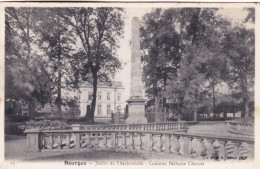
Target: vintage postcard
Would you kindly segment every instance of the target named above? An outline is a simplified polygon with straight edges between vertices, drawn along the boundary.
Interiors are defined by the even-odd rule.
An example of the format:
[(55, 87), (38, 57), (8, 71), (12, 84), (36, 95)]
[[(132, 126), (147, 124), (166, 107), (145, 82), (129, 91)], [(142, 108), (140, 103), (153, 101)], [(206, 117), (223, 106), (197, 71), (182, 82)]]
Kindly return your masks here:
[(182, 168), (186, 167), (199, 168), (259, 168), (259, 146), (257, 142), (259, 135), (257, 129), (259, 125), (259, 77), (259, 27), (260, 9), (258, 3), (147, 3), (114, 2), (110, 3), (84, 2), (77, 3), (67, 2), (46, 3), (34, 2), (19, 3), (3, 2), (0, 6), (0, 80), (1, 136), (1, 160), (0, 167), (5, 169), (20, 168), (73, 168), (82, 167), (87, 168), (120, 168), (125, 167), (150, 168)]

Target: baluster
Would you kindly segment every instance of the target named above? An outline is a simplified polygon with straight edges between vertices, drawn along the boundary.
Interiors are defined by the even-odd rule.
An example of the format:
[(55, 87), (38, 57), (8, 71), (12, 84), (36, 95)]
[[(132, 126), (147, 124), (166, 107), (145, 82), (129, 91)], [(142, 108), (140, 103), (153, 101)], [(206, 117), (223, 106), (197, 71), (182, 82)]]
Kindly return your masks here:
[(139, 140), (140, 142), (139, 147), (141, 151), (142, 149), (142, 144), (143, 146), (142, 139), (142, 133), (139, 134)]
[(87, 145), (88, 147), (92, 147), (91, 140), (92, 133), (89, 133), (85, 136), (87, 136)]
[(204, 157), (206, 155), (205, 150), (205, 148), (202, 142), (204, 141), (202, 140), (204, 139), (200, 138), (195, 139), (197, 140), (197, 144), (196, 153), (198, 157)]
[(104, 133), (103, 136), (103, 146), (106, 148), (108, 148), (107, 143), (107, 133)]
[(62, 139), (61, 138), (62, 134), (61, 133), (59, 134), (58, 132), (57, 137), (57, 147), (58, 149), (62, 149)]
[(70, 148), (70, 133), (67, 133), (66, 136), (65, 144), (65, 148)]
[(166, 142), (166, 152), (170, 153), (171, 151), (170, 152), (171, 148), (171, 142), (170, 141), (171, 135), (169, 135), (165, 134)]
[(211, 159), (212, 158), (214, 153), (215, 153), (213, 145), (214, 140), (208, 139), (206, 140), (207, 144), (207, 158)]
[(47, 148), (46, 145), (45, 135), (43, 133), (42, 136), (42, 149), (46, 149)]
[(130, 133), (130, 149), (135, 149), (134, 144), (134, 133)]
[(123, 133), (122, 137), (123, 143), (123, 148), (126, 149), (127, 149), (127, 142), (126, 137), (126, 133)]
[(50, 143), (49, 148), (52, 149), (53, 149), (53, 142), (54, 144), (53, 138), (53, 134), (51, 132), (49, 135), (49, 141)]
[(111, 135), (111, 146), (112, 148), (116, 148), (116, 135), (117, 134), (113, 133)]
[(232, 158), (233, 156), (234, 150), (234, 146), (232, 142), (231, 141), (227, 141), (225, 145), (226, 157), (228, 158)]
[(235, 159), (239, 159), (241, 155), (240, 156), (240, 152), (238, 148), (239, 148), (240, 144), (240, 143), (235, 142), (234, 144), (233, 142), (234, 149), (233, 156)]
[(99, 141), (98, 134), (99, 133), (95, 134), (94, 147), (98, 148), (99, 146)]
[(153, 149), (153, 135), (151, 134), (146, 134), (147, 139), (147, 143), (148, 151), (152, 151)]
[(250, 153), (248, 145), (244, 142), (240, 144), (239, 145), (238, 149), (239, 151), (239, 155), (240, 153), (239, 159), (247, 159), (249, 157)]
[(171, 145), (171, 150), (174, 150), (172, 151), (174, 154), (178, 154), (179, 156), (180, 153), (180, 149), (181, 147), (179, 142), (180, 136), (172, 136), (173, 142), (172, 147)]
[(177, 128), (179, 131), (181, 129), (181, 125), (180, 122), (176, 125), (178, 125)]
[(159, 150), (161, 153), (163, 145), (162, 142), (162, 135), (160, 133), (159, 138)]
[(218, 142), (220, 146), (220, 147), (217, 153), (219, 159), (225, 159), (226, 157), (225, 147), (226, 141), (220, 140), (218, 140)]

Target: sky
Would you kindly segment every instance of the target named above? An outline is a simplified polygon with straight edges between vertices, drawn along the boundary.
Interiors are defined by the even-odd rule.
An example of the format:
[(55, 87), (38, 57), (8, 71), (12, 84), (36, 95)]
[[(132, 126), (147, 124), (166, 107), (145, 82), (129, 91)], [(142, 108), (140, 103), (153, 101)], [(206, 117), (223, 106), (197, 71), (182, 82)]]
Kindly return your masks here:
[[(145, 14), (150, 12), (152, 8), (127, 8), (125, 9), (126, 13), (125, 23), (124, 34), (124, 38), (120, 40), (120, 47), (118, 51), (118, 56), (120, 60), (121, 60), (123, 64), (123, 68), (116, 75), (115, 80), (120, 81), (122, 82), (124, 87), (125, 87), (125, 91), (122, 97), (125, 100), (129, 99), (130, 95), (130, 77), (131, 68), (130, 70), (131, 64), (131, 50), (130, 46), (131, 34), (131, 19), (134, 17), (139, 17), (139, 22)], [(236, 24), (242, 20), (247, 16), (247, 12), (245, 11), (241, 8), (228, 8), (224, 9), (219, 9), (218, 14), (222, 15), (227, 18), (231, 20), (233, 24)]]

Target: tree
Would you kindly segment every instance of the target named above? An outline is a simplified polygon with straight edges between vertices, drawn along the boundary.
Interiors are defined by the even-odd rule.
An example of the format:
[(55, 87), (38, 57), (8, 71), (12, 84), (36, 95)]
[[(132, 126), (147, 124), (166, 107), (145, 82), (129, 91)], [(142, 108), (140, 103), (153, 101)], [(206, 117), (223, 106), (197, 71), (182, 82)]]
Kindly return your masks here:
[(222, 44), (223, 46), (222, 50), (225, 52), (228, 60), (227, 65), (230, 71), (229, 76), (229, 85), (235, 89), (236, 91), (240, 91), (241, 97), (243, 99), (243, 103), (244, 107), (242, 115), (243, 117), (247, 118), (249, 114), (248, 106), (249, 102), (249, 89), (253, 90), (254, 80), (254, 67), (255, 59), (254, 61), (255, 52), (254, 54), (255, 49), (254, 45), (255, 41), (254, 36), (254, 30), (245, 28), (240, 26), (236, 26), (230, 30), (225, 34), (225, 39)]
[(94, 115), (96, 103), (96, 98), (98, 81), (108, 81), (115, 73), (117, 69), (121, 68), (121, 64), (116, 56), (116, 52), (119, 46), (118, 43), (119, 38), (121, 38), (123, 33), (123, 21), (122, 14), (123, 10), (120, 8), (71, 8), (66, 11), (66, 15), (62, 16), (73, 29), (75, 34), (78, 38), (82, 46), (81, 50), (77, 53), (78, 63), (79, 64), (78, 69), (79, 69), (76, 73), (77, 78), (80, 77), (84, 79), (83, 75), (88, 75), (91, 79), (87, 80), (93, 84), (93, 90), (91, 106), (91, 110), (86, 114), (86, 118), (90, 120), (90, 121), (94, 121)]
[(144, 79), (148, 95), (154, 100), (155, 104), (155, 121), (160, 122), (164, 120), (162, 117), (163, 113), (165, 113), (166, 105), (166, 97), (163, 96), (162, 93), (166, 89), (167, 83), (171, 74), (176, 73), (177, 66), (180, 60), (179, 51), (179, 35), (174, 27), (171, 26), (176, 23), (169, 23), (170, 20), (168, 19), (170, 16), (168, 12), (163, 13), (161, 9), (155, 9), (150, 13), (146, 14), (143, 19), (144, 19), (144, 23), (141, 29), (141, 48), (143, 52), (143, 56), (142, 63), (143, 61)]
[(216, 15), (216, 9), (186, 8), (181, 9), (167, 9), (165, 10), (157, 9), (148, 14), (144, 18), (144, 27), (142, 33), (143, 40), (142, 47), (144, 50), (144, 73), (146, 78), (147, 92), (153, 96), (162, 95), (163, 100), (171, 103), (177, 105), (179, 121), (181, 118), (181, 114), (191, 109), (194, 113), (194, 117), (196, 118), (197, 107), (199, 106), (201, 100), (205, 97), (208, 92), (206, 85), (208, 80), (217, 74), (217, 70), (211, 70), (206, 68), (210, 67), (209, 60), (217, 60), (217, 55), (216, 51), (220, 48), (219, 41), (223, 38), (220, 31), (222, 26), (226, 24), (226, 21)]
[(66, 105), (71, 99), (71, 97), (66, 97), (74, 86), (73, 72), (71, 66), (71, 62), (72, 64), (74, 59), (73, 54), (74, 50), (73, 46), (75, 46), (75, 40), (73, 37), (70, 29), (62, 17), (65, 13), (66, 8), (38, 8), (38, 12), (34, 17), (35, 22), (39, 22), (36, 28), (36, 30), (40, 37), (39, 41), (39, 45), (49, 57), (49, 64), (51, 68), (51, 73), (49, 74), (50, 78), (51, 88), (52, 94), (52, 98), (57, 106), (57, 110), (58, 116), (61, 116), (61, 109), (62, 105)]
[(23, 102), (29, 106), (29, 115), (32, 120), (34, 116), (35, 107), (38, 103), (43, 105), (48, 102), (49, 97), (50, 99), (50, 94), (48, 81), (49, 81), (48, 75), (47, 64), (47, 57), (41, 55), (40, 51), (34, 43), (36, 43), (36, 35), (34, 31), (33, 31), (36, 23), (32, 22), (32, 16), (37, 12), (31, 8), (5, 8), (6, 22), (5, 20), (6, 32), (5, 56), (6, 64), (6, 72), (5, 76), (6, 78), (5, 82), (6, 90), (6, 100), (14, 100)]

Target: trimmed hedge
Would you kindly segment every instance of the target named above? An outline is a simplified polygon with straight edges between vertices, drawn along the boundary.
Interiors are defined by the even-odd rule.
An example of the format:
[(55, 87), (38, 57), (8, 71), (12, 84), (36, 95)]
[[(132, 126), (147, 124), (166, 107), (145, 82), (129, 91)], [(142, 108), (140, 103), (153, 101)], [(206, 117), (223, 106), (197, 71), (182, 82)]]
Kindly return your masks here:
[(19, 125), (18, 129), (19, 128), (23, 130), (30, 129), (36, 129), (53, 130), (60, 130), (69, 129), (70, 127), (66, 122), (62, 122), (57, 120), (52, 121), (50, 120), (42, 120), (38, 121), (32, 120), (27, 122), (23, 125)]

